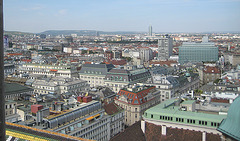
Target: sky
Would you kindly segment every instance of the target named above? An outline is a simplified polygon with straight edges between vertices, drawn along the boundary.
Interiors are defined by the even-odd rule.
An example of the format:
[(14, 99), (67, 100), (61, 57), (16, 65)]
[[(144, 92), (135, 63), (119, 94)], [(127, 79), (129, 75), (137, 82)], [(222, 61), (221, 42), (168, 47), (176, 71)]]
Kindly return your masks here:
[(3, 0), (4, 14), (4, 30), (9, 31), (17, 31), (39, 33), (48, 30), (87, 30), (110, 31), (127, 31), (148, 32), (148, 28), (151, 24), (153, 32), (212, 32), (235, 31), (240, 31), (240, 0)]

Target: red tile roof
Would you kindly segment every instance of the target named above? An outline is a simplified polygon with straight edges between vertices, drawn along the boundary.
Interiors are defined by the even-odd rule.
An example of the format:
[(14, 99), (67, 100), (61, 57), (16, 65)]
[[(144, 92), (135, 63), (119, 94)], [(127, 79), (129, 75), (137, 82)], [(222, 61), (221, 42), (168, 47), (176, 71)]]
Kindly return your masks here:
[(171, 66), (173, 64), (177, 64), (177, 61), (169, 60), (167, 61), (150, 61), (150, 64), (158, 64), (162, 66), (163, 65)]
[(220, 74), (221, 73), (219, 68), (216, 67), (206, 66), (203, 71), (205, 73), (211, 73)]
[(216, 98), (211, 98), (211, 102), (224, 103), (229, 103), (229, 100), (228, 99)]
[(92, 64), (92, 62), (85, 62), (85, 64)]
[(22, 53), (9, 53), (6, 55), (12, 56), (23, 55)]
[(27, 62), (31, 62), (33, 60), (31, 59), (23, 59), (20, 61)]
[[(140, 105), (150, 100), (153, 100), (151, 99), (147, 99), (146, 101), (144, 97), (148, 95), (149, 92), (156, 88), (154, 87), (156, 86), (152, 86), (148, 88), (137, 92), (132, 91), (128, 91), (123, 89), (120, 90), (117, 95), (119, 96), (119, 97), (123, 95), (127, 97), (129, 100), (129, 102), (127, 103), (134, 105)], [(117, 100), (118, 100), (116, 96), (115, 98)]]
[(110, 141), (146, 141), (144, 134), (141, 129), (141, 121), (139, 121), (135, 123), (131, 126), (125, 129), (124, 131), (110, 139)]
[(125, 60), (113, 60), (110, 62), (114, 65), (123, 65), (127, 64), (127, 61)]
[[(160, 140), (167, 141), (187, 141), (198, 140), (202, 140), (202, 132), (198, 131), (175, 128), (171, 128), (167, 127), (167, 133), (165, 136), (161, 134), (162, 132), (162, 128), (160, 125), (156, 125), (151, 123), (146, 122), (145, 135), (146, 140), (153, 141), (162, 141)], [(207, 133), (207, 140), (219, 141), (221, 140), (220, 135), (217, 134)]]
[(121, 107), (116, 104), (117, 103), (111, 102), (113, 103), (105, 104), (104, 105), (105, 112), (109, 115), (112, 115), (117, 113), (123, 110)]

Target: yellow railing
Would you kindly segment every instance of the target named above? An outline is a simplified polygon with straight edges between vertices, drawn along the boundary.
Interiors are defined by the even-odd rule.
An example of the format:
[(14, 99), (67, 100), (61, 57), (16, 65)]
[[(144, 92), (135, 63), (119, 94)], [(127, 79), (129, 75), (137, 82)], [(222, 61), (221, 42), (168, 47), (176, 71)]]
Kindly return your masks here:
[(91, 120), (96, 117), (99, 116), (100, 116), (100, 114), (96, 114), (96, 115), (86, 118), (86, 120)]
[(88, 141), (92, 141), (94, 140), (84, 139), (79, 137), (71, 136), (64, 134), (50, 131), (39, 129), (23, 125), (21, 125), (13, 123), (6, 122), (6, 125), (14, 126), (27, 129), (33, 130), (39, 132), (50, 134), (58, 136), (61, 136), (67, 138), (77, 140)]
[(19, 133), (6, 130), (6, 135), (12, 136), (18, 138), (27, 140), (32, 141), (47, 141), (49, 140), (39, 138), (32, 136), (27, 135)]

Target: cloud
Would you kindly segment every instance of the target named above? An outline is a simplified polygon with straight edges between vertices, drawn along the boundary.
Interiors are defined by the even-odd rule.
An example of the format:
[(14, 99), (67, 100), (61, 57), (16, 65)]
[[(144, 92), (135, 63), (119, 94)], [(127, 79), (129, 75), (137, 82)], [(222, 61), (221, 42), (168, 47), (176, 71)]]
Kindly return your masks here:
[(66, 15), (67, 13), (67, 9), (62, 9), (58, 11), (58, 15)]
[(41, 10), (45, 8), (43, 5), (35, 5), (35, 6), (27, 8), (21, 8), (22, 11), (34, 11)]

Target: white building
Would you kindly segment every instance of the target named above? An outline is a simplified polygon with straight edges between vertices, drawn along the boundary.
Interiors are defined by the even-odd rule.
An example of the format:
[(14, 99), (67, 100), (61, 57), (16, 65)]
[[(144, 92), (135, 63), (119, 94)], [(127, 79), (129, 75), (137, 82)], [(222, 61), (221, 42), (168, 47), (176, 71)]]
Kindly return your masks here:
[(124, 109), (117, 105), (116, 103), (112, 102), (113, 103), (105, 104), (104, 103), (104, 108), (106, 113), (111, 116), (110, 131), (110, 137), (112, 137), (121, 132), (124, 131), (124, 126), (125, 128), (124, 121), (124, 117), (125, 117), (124, 113)]
[(55, 64), (51, 65), (47, 64), (43, 64), (27, 63), (29, 64), (24, 64), (21, 66), (19, 66), (19, 71), (20, 73), (37, 74), (45, 75), (50, 76), (57, 76), (70, 77), (68, 78), (74, 77), (78, 77), (77, 67), (72, 65), (64, 64)]
[(79, 92), (85, 90), (87, 90), (89, 85), (88, 85), (86, 81), (81, 80), (77, 78), (72, 78), (56, 77), (52, 77), (54, 78), (49, 78), (42, 80), (35, 80), (37, 81), (33, 82), (32, 87), (34, 88), (34, 92), (40, 94), (60, 94), (68, 92)]
[(8, 122), (15, 122), (19, 120), (17, 119), (21, 119), (18, 117), (21, 117), (17, 114), (16, 110), (17, 112), (16, 108), (17, 102), (12, 100), (6, 100), (5, 103), (5, 121)]
[(140, 48), (139, 53), (140, 51), (140, 55), (139, 56), (142, 61), (143, 59), (143, 62), (149, 61), (153, 59), (153, 53), (151, 49), (149, 48)]
[(82, 64), (82, 69), (80, 70), (79, 75), (80, 79), (87, 81), (87, 83), (91, 86), (89, 87), (102, 86), (106, 85), (104, 83), (104, 81), (105, 77), (107, 73), (108, 72), (113, 68), (115, 67), (111, 64), (84, 64), (83, 66)]

